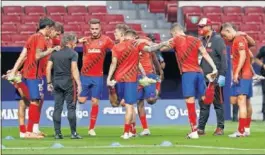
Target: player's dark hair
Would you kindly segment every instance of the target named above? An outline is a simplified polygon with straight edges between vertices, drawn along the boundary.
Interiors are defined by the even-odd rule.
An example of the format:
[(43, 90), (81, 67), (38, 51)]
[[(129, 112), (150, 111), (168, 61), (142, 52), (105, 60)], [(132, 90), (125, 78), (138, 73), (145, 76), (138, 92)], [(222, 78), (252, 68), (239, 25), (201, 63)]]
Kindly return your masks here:
[(100, 20), (95, 18), (92, 18), (89, 22), (89, 24), (100, 24)]
[(45, 18), (41, 18), (39, 21), (39, 27), (37, 31), (38, 31), (47, 27), (48, 26), (49, 27), (53, 27), (55, 24), (55, 22), (51, 19), (47, 17), (43, 17)]
[(237, 31), (237, 29), (234, 24), (227, 22), (225, 23), (223, 23), (220, 28), (220, 31), (218, 32), (220, 32), (224, 29), (229, 27), (235, 29), (233, 30)]
[(63, 24), (59, 23), (60, 22), (55, 22), (54, 28), (56, 32), (57, 31), (61, 32), (62, 35), (64, 33), (64, 29)]
[(131, 35), (135, 37), (137, 36), (137, 32), (136, 31), (132, 29), (129, 29), (125, 31), (125, 35)]
[(152, 40), (152, 42), (154, 42), (156, 41), (156, 39), (154, 35), (150, 33), (151, 34), (149, 34), (146, 36)]

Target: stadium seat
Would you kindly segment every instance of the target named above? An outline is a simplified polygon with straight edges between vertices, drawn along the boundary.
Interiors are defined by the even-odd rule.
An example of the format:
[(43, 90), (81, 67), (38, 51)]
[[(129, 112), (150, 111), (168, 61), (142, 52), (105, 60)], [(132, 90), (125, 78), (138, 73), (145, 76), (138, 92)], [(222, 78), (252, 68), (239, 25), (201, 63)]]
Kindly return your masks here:
[(175, 3), (169, 2), (171, 3), (167, 3), (165, 9), (165, 14), (167, 21), (172, 23), (177, 21), (177, 15), (178, 7), (177, 3)]
[(66, 12), (66, 8), (63, 6), (46, 6), (47, 15), (64, 15), (68, 12)]
[(184, 6), (182, 7), (182, 11), (184, 15), (184, 16), (189, 13), (195, 13), (199, 14), (202, 13), (201, 8), (202, 7), (196, 6)]
[(142, 24), (130, 24), (132, 23), (126, 25), (131, 26), (129, 27), (136, 31), (143, 31), (141, 25)]
[(24, 34), (12, 34), (11, 36), (10, 34), (11, 40), (13, 43), (18, 43), (25, 44), (27, 40), (30, 35)]
[(242, 16), (242, 8), (239, 6), (224, 6), (223, 9), (224, 14), (226, 15), (241, 14)]
[(105, 16), (105, 22), (107, 23), (111, 22), (116, 21), (124, 22), (124, 17), (125, 16), (121, 15), (116, 14), (118, 15), (112, 15), (108, 14), (106, 15)]
[(160, 34), (159, 33), (155, 33), (153, 34), (156, 40), (156, 43), (160, 43), (161, 41)]
[(90, 25), (88, 24), (81, 24), (80, 27), (81, 31), (89, 31), (90, 29)]
[(80, 26), (76, 24), (68, 24), (64, 25), (64, 31), (67, 32), (77, 32), (81, 31)]
[(20, 16), (16, 15), (2, 15), (2, 24), (17, 24), (21, 23), (21, 19)]
[(52, 15), (48, 16), (48, 17), (57, 22), (64, 23), (64, 16), (58, 15)]
[(152, 13), (164, 13), (165, 7), (165, 1), (153, 1), (149, 0), (148, 3), (148, 10)]
[(261, 25), (259, 24), (241, 24), (240, 27), (240, 31), (247, 32), (259, 32), (260, 30)]
[(147, 4), (148, 2), (148, 0), (133, 0), (131, 1), (135, 4)]
[(5, 24), (2, 24), (4, 25), (1, 25), (1, 34), (16, 34), (17, 33), (17, 29), (15, 24), (11, 25), (7, 24), (9, 25)]
[(105, 32), (106, 35), (110, 37), (110, 39), (115, 40), (114, 33), (114, 31), (109, 31)]
[(113, 10), (109, 12), (111, 15), (122, 15), (125, 17), (123, 18), (130, 19), (139, 19), (138, 14), (135, 10)]
[(35, 25), (22, 24), (17, 26), (17, 31), (21, 34), (29, 34), (30, 35), (35, 33), (37, 29), (37, 26)]
[(87, 15), (88, 14), (87, 9), (85, 6), (67, 6), (67, 10), (69, 15)]
[(216, 31), (217, 32), (219, 32), (220, 31), (221, 23), (212, 23), (212, 29)]
[(245, 15), (254, 14), (264, 14), (264, 11), (262, 7), (260, 6), (247, 6), (243, 8), (244, 10)]
[(23, 10), (21, 6), (3, 6), (3, 13), (6, 15), (23, 15), (24, 14)]
[(205, 15), (212, 14), (223, 14), (222, 9), (220, 6), (204, 6), (203, 5), (202, 10)]
[(1, 41), (4, 42), (11, 42), (11, 38), (10, 35), (7, 34), (3, 34), (2, 32), (1, 37)]
[(221, 23), (221, 15), (219, 14), (207, 14), (207, 16), (203, 15), (206, 17), (210, 19), (212, 23)]
[(80, 24), (85, 23), (85, 21), (84, 16), (79, 15), (81, 16), (75, 16), (68, 15), (64, 16), (64, 23), (69, 24)]
[(36, 15), (30, 15), (32, 16), (27, 15), (23, 15), (25, 16), (21, 16), (21, 23), (26, 24), (38, 24), (39, 20), (41, 17)]
[(252, 24), (257, 23), (262, 23), (263, 22), (263, 18), (262, 20), (263, 16), (259, 15), (246, 15), (248, 16), (243, 16), (242, 19), (244, 23), (254, 23)]
[(41, 15), (42, 16), (46, 14), (43, 6), (25, 6), (24, 9), (26, 14), (29, 15)]
[(88, 8), (87, 8), (89, 13), (91, 14), (94, 13), (107, 13), (107, 9), (106, 6), (88, 6)]
[(190, 13), (192, 14), (188, 13), (190, 14), (186, 14), (185, 19), (185, 26), (188, 31), (196, 31), (197, 29), (197, 25), (202, 16), (202, 14), (200, 13)]
[(261, 26), (260, 28), (260, 32), (264, 34), (265, 36), (265, 26)]
[(260, 40), (259, 39), (259, 32), (248, 32), (246, 33), (256, 41)]
[(114, 31), (116, 26), (116, 24), (109, 24), (105, 25), (102, 25), (102, 30), (105, 32), (110, 31)]
[(263, 33), (264, 34), (260, 33), (258, 35), (258, 40), (261, 41), (265, 41), (265, 34)]
[(241, 23), (242, 21), (242, 16), (240, 15), (223, 15), (222, 17), (221, 15), (221, 20), (224, 24), (226, 22)]

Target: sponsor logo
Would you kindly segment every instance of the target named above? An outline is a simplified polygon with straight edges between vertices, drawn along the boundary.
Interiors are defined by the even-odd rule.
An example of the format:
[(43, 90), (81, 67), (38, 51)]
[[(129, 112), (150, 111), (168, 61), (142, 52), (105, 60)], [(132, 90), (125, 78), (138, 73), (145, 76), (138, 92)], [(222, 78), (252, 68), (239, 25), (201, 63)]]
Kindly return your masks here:
[[(76, 114), (77, 119), (81, 119), (85, 117), (88, 117), (89, 116), (89, 112), (85, 110), (78, 110), (77, 109)], [(46, 110), (46, 116), (48, 120), (53, 121), (53, 117), (54, 107), (48, 107)], [(67, 111), (65, 110), (64, 112), (63, 110), (61, 116), (62, 118), (67, 117)]]
[[(187, 109), (177, 108), (176, 106), (170, 105), (165, 109), (165, 111), (166, 115), (169, 119), (174, 120), (178, 119), (180, 116), (188, 116), (188, 111)], [(200, 110), (196, 110), (197, 117), (198, 115), (199, 117)]]
[[(105, 107), (103, 110), (103, 114), (105, 115), (109, 114), (107, 115), (124, 115), (125, 113), (125, 109), (121, 107)], [(146, 118), (152, 118), (152, 108), (150, 107), (145, 107), (146, 114)], [(138, 111), (136, 107), (135, 110), (136, 114), (138, 114)]]
[(101, 53), (101, 50), (99, 49), (94, 48), (92, 49), (88, 49), (88, 53)]
[[(18, 109), (2, 109), (1, 112), (1, 119), (4, 120), (17, 120), (18, 118)], [(26, 109), (26, 113), (25, 116), (27, 120), (28, 118), (28, 109)]]

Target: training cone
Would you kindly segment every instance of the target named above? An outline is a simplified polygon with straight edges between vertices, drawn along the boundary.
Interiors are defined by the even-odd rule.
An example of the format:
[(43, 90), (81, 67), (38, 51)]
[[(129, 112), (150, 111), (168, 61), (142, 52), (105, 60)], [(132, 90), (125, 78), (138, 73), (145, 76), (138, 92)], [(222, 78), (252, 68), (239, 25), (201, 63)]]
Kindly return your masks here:
[(118, 142), (114, 142), (109, 146), (114, 147), (118, 147), (122, 145)]
[(1, 145), (1, 149), (5, 149), (6, 147), (3, 145)]
[(61, 144), (59, 143), (55, 143), (50, 147), (54, 149), (59, 149), (65, 147)]
[(172, 143), (169, 141), (163, 141), (160, 145), (160, 146), (167, 147), (172, 146)]
[(7, 136), (6, 135), (5, 140), (13, 140), (15, 139), (11, 136)]

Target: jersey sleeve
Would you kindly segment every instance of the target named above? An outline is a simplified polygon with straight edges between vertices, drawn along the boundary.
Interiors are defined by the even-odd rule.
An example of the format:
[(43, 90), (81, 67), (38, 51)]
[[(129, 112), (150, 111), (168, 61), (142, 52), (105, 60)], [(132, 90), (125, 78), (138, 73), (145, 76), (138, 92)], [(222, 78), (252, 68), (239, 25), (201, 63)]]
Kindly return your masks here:
[(36, 49), (46, 50), (45, 49), (46, 45), (46, 41), (44, 37), (40, 36), (41, 37), (37, 37), (39, 38), (35, 41), (37, 41), (36, 45)]
[(177, 41), (178, 38), (176, 37), (174, 38), (169, 41), (169, 45), (171, 48), (175, 48)]
[(114, 44), (113, 40), (112, 40), (108, 37), (107, 36), (106, 43), (106, 48), (111, 49), (113, 48)]
[(112, 51), (112, 57), (118, 57), (118, 51), (117, 53), (118, 49), (117, 51), (117, 46), (114, 46), (111, 51)]
[(144, 51), (144, 47), (149, 45), (145, 44), (147, 43), (140, 43), (136, 46), (138, 46), (139, 51)]
[(77, 62), (78, 60), (78, 56), (77, 52), (74, 52), (71, 59), (72, 62)]

